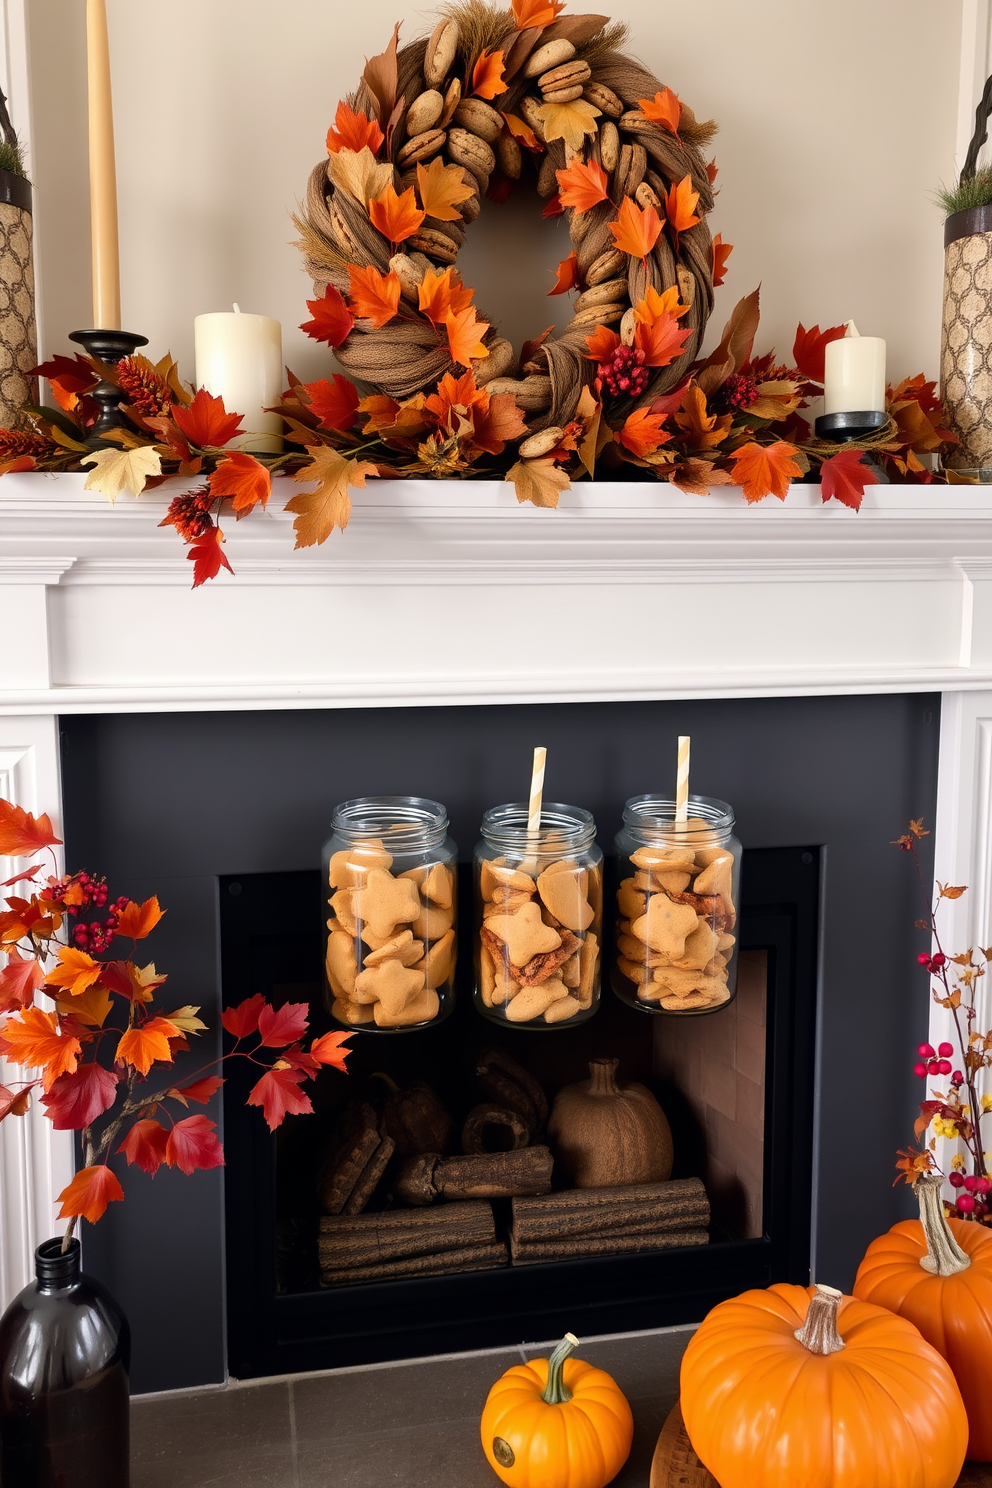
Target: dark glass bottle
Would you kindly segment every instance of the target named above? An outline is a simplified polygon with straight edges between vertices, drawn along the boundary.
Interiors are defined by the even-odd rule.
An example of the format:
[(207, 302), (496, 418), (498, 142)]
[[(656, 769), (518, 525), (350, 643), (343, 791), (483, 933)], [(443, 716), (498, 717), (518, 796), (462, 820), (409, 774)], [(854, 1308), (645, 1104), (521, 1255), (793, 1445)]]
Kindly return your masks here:
[(114, 1298), (93, 1279), (80, 1273), (80, 1244), (74, 1237), (63, 1255), (61, 1237), (40, 1244), (35, 1253), (37, 1279), (17, 1296), (0, 1319), (0, 1488), (129, 1488), (129, 1391), (130, 1333), (128, 1323)]

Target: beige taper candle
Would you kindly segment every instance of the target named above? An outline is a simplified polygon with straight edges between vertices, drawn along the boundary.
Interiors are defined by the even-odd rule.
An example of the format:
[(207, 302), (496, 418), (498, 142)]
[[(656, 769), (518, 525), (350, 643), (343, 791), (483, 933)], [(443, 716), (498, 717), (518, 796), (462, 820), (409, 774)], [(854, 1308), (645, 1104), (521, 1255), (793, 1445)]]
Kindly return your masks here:
[(117, 200), (113, 116), (109, 47), (105, 0), (86, 0), (89, 157), (93, 293), (93, 325), (95, 329), (121, 329)]

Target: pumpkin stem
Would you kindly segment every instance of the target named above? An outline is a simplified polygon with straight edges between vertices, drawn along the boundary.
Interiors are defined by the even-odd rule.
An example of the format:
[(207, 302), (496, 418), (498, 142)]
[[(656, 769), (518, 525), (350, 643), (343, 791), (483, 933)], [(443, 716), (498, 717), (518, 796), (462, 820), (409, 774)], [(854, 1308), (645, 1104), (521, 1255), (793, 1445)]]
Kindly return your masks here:
[(927, 1245), (927, 1253), (920, 1261), (920, 1266), (931, 1274), (942, 1277), (952, 1275), (967, 1269), (971, 1263), (970, 1259), (958, 1244), (947, 1222), (941, 1195), (942, 1179), (939, 1174), (921, 1174), (914, 1185), (919, 1203), (920, 1219)]
[(370, 1077), (382, 1080), (387, 1086), (392, 1094), (396, 1094), (400, 1093), (399, 1087), (393, 1078), (389, 1075), (382, 1071), (372, 1072)]
[(618, 1091), (615, 1079), (615, 1074), (619, 1063), (618, 1059), (597, 1058), (589, 1062), (590, 1079), (589, 1094), (595, 1096), (605, 1096), (616, 1095)]
[(548, 1375), (547, 1384), (541, 1398), (546, 1404), (553, 1405), (565, 1403), (572, 1399), (572, 1393), (565, 1385), (563, 1379), (563, 1369), (564, 1361), (578, 1345), (578, 1339), (569, 1332), (555, 1349), (548, 1362)]
[(794, 1336), (810, 1352), (824, 1356), (841, 1350), (846, 1347), (837, 1330), (837, 1317), (839, 1304), (843, 1294), (832, 1287), (816, 1284), (814, 1297), (810, 1301), (806, 1319), (802, 1328), (795, 1331)]

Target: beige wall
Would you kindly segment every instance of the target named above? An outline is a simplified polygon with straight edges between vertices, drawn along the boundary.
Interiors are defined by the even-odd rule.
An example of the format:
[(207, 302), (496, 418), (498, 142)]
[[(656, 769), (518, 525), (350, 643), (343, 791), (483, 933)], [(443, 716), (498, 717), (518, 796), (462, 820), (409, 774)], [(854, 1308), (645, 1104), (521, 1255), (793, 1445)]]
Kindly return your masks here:
[[(761, 283), (765, 316), (757, 345), (790, 349), (797, 320), (825, 325), (853, 316), (863, 331), (888, 338), (891, 375), (937, 370), (942, 255), (940, 218), (928, 194), (953, 173), (963, 0), (617, 0), (612, 14), (631, 23), (631, 48), (703, 116), (721, 122), (715, 153), (722, 172), (713, 227), (737, 245), (714, 319), (716, 330), (739, 296)], [(326, 370), (326, 355), (298, 332), (308, 286), (300, 271), (289, 216), (317, 159), (337, 100), (355, 86), (365, 56), (381, 49), (401, 14), (407, 39), (429, 25), (429, 9), (374, 0), (109, 0), (116, 110), (124, 324), (149, 335), (155, 355), (170, 348), (192, 378), (192, 317), (230, 304), (279, 317), (285, 328), (285, 359), (303, 377)], [(33, 138), (45, 350), (65, 349), (66, 332), (90, 321), (83, 0), (29, 0)], [(475, 226), (464, 264), (484, 306), (508, 305), (503, 322), (511, 334), (533, 333), (548, 323), (547, 270), (563, 253), (554, 231), (522, 211), (489, 243)], [(511, 308), (521, 278), (534, 283)]]

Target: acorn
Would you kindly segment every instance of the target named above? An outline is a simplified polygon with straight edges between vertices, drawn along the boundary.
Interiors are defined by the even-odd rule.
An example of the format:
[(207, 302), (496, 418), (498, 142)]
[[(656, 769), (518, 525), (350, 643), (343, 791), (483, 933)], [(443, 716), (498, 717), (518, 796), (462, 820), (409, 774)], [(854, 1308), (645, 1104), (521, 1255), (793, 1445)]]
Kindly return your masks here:
[(461, 100), (454, 113), (454, 122), (491, 145), (495, 144), (503, 131), (503, 120), (501, 115), (485, 101), (477, 98), (469, 98)]
[(498, 163), (504, 175), (514, 180), (519, 179), (522, 172), (523, 158), (521, 146), (512, 134), (505, 132), (500, 137), (496, 143), (496, 152)]
[(532, 435), (521, 443), (519, 447), (519, 453), (521, 457), (527, 459), (541, 457), (551, 452), (564, 436), (564, 429), (558, 426), (551, 426), (537, 433)]
[(444, 146), (447, 136), (443, 129), (434, 129), (409, 139), (399, 152), (397, 159), (397, 164), (401, 170), (414, 164), (425, 161), (437, 155)]
[(596, 81), (589, 81), (583, 91), (583, 97), (611, 120), (620, 118), (624, 111), (623, 103), (616, 93), (604, 84)]
[(531, 54), (524, 69), (524, 77), (529, 79), (539, 76), (551, 69), (570, 60), (575, 56), (576, 48), (570, 41), (562, 38), (544, 44)]
[(438, 23), (428, 40), (424, 60), (424, 77), (429, 86), (433, 88), (439, 87), (447, 76), (455, 60), (459, 39), (459, 28), (456, 20), (446, 19)]
[(457, 259), (459, 245), (450, 237), (436, 228), (428, 228), (422, 225), (420, 231), (407, 240), (407, 246), (425, 254), (432, 259), (448, 265), (454, 264)]
[(406, 119), (407, 134), (411, 137), (422, 134), (434, 128), (440, 119), (444, 108), (444, 100), (440, 92), (434, 89), (429, 89), (416, 98), (407, 110)]
[(470, 170), (480, 183), (488, 184), (488, 179), (496, 165), (496, 158), (490, 146), (476, 135), (463, 128), (453, 127), (448, 133), (448, 154), (453, 162)]
[(616, 125), (607, 119), (600, 127), (599, 134), (600, 161), (603, 168), (609, 175), (615, 171), (619, 161), (620, 149), (620, 137)]

